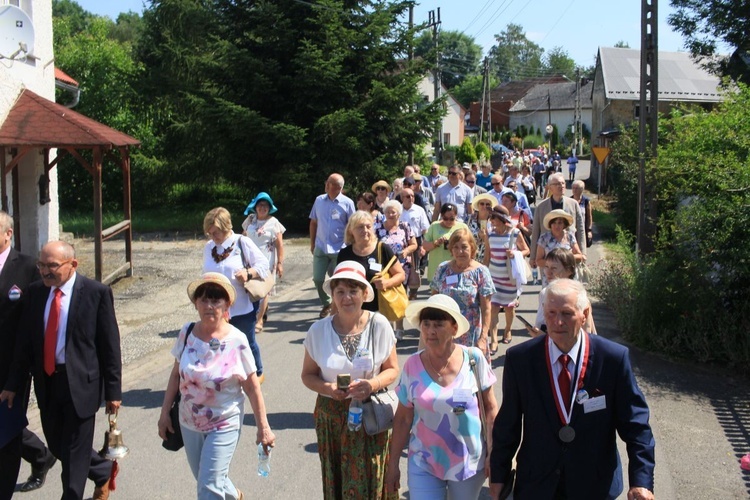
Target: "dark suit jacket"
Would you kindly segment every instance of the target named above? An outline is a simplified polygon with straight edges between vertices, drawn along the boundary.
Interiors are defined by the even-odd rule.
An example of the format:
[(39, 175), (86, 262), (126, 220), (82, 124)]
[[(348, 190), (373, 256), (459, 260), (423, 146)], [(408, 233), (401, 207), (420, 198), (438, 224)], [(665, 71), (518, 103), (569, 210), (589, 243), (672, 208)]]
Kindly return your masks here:
[(574, 441), (566, 445), (559, 440), (558, 432), (562, 425), (558, 416), (546, 363), (545, 335), (510, 349), (507, 354), (503, 378), (503, 401), (494, 425), (491, 458), (491, 482), (503, 484), (511, 470), (512, 460), (519, 446), (514, 496), (517, 500), (553, 498), (559, 479), (563, 476), (569, 497), (595, 499), (615, 498), (623, 491), (622, 470), (616, 446), (616, 431), (627, 445), (629, 460), (629, 481), (631, 487), (641, 486), (653, 491), (654, 439), (648, 422), (649, 412), (646, 402), (636, 383), (626, 348), (595, 335), (588, 335), (590, 355), (583, 387), (591, 397), (600, 394), (606, 396), (606, 409), (585, 414), (581, 404), (575, 403), (571, 423), (576, 433)]
[[(70, 303), (65, 345), (66, 367), (74, 408), (80, 418), (87, 418), (96, 413), (104, 400), (121, 400), (121, 356), (119, 331), (115, 316), (113, 296), (110, 288), (77, 273)], [(16, 390), (30, 369), (34, 378), (34, 386), (40, 409), (43, 413), (47, 399), (43, 366), (44, 324), (44, 311), (50, 290), (40, 280), (29, 287), (27, 301), (24, 306), (19, 326), (24, 335), (19, 336), (13, 367), (6, 388)]]
[[(0, 275), (0, 347), (0, 387), (4, 386), (8, 378), (8, 373), (12, 362), (16, 339), (17, 325), (29, 285), (33, 282), (40, 279), (39, 273), (35, 266), (35, 259), (29, 256), (21, 254), (14, 249), (10, 249), (8, 257)], [(10, 300), (9, 293), (14, 286), (18, 287), (22, 292), (19, 300)]]

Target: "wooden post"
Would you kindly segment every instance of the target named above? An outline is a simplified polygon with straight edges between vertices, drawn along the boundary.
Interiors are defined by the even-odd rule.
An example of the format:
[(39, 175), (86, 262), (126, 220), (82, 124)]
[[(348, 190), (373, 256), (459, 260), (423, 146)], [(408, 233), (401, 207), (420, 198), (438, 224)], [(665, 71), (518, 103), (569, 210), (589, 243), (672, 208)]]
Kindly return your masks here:
[(131, 277), (133, 273), (132, 244), (133, 231), (132, 226), (131, 193), (130, 164), (129, 147), (120, 147), (121, 165), (123, 176), (123, 202), (124, 220), (131, 221), (125, 234), (125, 244), (126, 262), (130, 264), (126, 274), (127, 277)]
[(93, 152), (92, 170), (93, 180), (94, 216), (95, 260), (95, 279), (100, 282), (103, 276), (102, 267), (102, 239), (103, 241), (102, 231), (102, 151), (100, 147), (94, 147)]

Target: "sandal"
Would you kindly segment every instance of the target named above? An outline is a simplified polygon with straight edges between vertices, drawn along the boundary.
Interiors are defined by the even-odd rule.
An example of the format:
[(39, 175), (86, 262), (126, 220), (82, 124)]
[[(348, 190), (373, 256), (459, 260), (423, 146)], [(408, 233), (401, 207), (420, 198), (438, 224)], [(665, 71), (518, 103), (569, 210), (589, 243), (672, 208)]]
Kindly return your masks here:
[(498, 352), (499, 346), (496, 344), (494, 348), (490, 347), (490, 352), (491, 356), (493, 356)]
[(510, 337), (504, 337), (502, 341), (503, 344), (510, 344), (512, 341), (512, 336), (508, 336)]

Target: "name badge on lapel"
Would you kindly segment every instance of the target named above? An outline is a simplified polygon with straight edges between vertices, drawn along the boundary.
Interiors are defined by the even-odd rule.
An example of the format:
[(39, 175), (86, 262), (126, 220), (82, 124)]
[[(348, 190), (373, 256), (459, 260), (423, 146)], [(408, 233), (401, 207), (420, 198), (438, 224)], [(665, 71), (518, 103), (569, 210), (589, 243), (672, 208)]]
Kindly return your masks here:
[(602, 410), (606, 409), (606, 396), (602, 395), (597, 397), (591, 398), (583, 402), (583, 409), (585, 414)]

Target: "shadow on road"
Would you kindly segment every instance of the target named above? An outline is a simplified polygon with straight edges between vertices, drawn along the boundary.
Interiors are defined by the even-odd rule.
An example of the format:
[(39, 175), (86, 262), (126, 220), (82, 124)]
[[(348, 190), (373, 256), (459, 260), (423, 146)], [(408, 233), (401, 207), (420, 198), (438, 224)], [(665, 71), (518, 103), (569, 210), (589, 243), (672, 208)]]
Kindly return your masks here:
[[(122, 406), (127, 407), (147, 409), (161, 408), (164, 398), (165, 390), (152, 391), (151, 389), (133, 389), (123, 393), (122, 398)], [(166, 380), (164, 380), (164, 385), (166, 386)]]
[[(306, 412), (287, 412), (285, 413), (268, 413), (267, 418), (270, 426), (274, 431), (290, 429), (310, 429), (314, 430), (314, 421), (312, 413)], [(255, 427), (255, 419), (253, 413), (246, 413), (243, 420), (243, 425)]]

